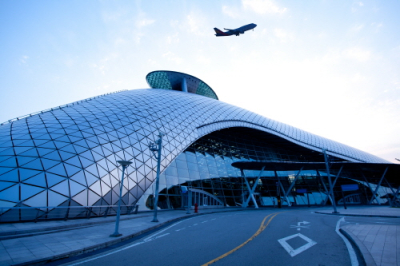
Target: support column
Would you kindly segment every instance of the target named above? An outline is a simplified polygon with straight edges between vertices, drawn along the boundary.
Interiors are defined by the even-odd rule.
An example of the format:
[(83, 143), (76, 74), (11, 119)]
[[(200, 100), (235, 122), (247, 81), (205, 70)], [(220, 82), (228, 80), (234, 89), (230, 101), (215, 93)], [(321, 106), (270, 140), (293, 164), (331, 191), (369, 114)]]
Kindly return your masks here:
[(330, 175), (330, 169), (328, 161), (328, 155), (326, 154), (326, 150), (323, 150), (325, 162), (327, 174), (330, 187), (329, 194), (331, 198), (331, 200), (333, 207), (334, 210), (333, 213), (338, 213), (336, 208), (336, 204), (333, 191), (333, 188)]
[[(376, 200), (379, 204), (379, 199), (377, 198), (373, 192), (372, 188), (371, 188), (370, 184), (363, 173), (362, 174), (362, 170), (360, 168), (361, 174), (363, 177), (370, 190), (373, 195), (373, 196)], [(367, 204), (370, 205), (371, 203), (371, 201), (368, 201)], [(367, 195), (366, 196), (367, 198)]]
[(336, 176), (336, 177), (332, 185), (332, 190), (329, 191), (327, 196), (325, 200), (325, 204), (323, 205), (325, 205), (329, 197), (329, 195), (333, 193), (333, 188), (334, 188), (339, 177), (343, 168), (343, 165), (342, 165), (337, 175)]
[(244, 208), (247, 207), (250, 200), (251, 198), (255, 206), (255, 208), (258, 208), (258, 205), (254, 197), (254, 194), (253, 194), (260, 178), (265, 168), (265, 166), (263, 166), (259, 174), (254, 183), (252, 188), (250, 190), (250, 186), (246, 177), (244, 174), (244, 172), (242, 168), (241, 171), (242, 176), (244, 179), (249, 192), (249, 196), (248, 197), (243, 205)]
[[(376, 195), (376, 193), (378, 190), (381, 184), (388, 169), (388, 167), (386, 167), (384, 172), (374, 192), (373, 191), (373, 195)], [(372, 201), (374, 196), (370, 199), (370, 204)], [(378, 201), (378, 205), (380, 205), (380, 201)], [(376, 199), (376, 196), (375, 197)]]
[(278, 176), (276, 170), (274, 170), (275, 175), (278, 180), (278, 182), (282, 191), (283, 191), (283, 196), (285, 197), (286, 203), (287, 201), (289, 208), (291, 205), (291, 204), (286, 195), (285, 191), (281, 182), (280, 179), (279, 174)]

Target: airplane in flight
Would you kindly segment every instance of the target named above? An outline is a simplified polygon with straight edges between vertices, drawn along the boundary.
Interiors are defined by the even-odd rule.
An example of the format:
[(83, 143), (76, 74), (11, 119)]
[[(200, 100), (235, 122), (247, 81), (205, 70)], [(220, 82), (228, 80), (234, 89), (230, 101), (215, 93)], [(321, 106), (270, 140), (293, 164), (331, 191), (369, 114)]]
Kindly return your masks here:
[(251, 24), (245, 25), (236, 29), (229, 29), (223, 28), (228, 31), (224, 32), (218, 29), (219, 28), (214, 28), (215, 32), (217, 33), (214, 35), (218, 37), (223, 36), (229, 36), (234, 35), (239, 36), (240, 34), (244, 34), (246, 30), (247, 31), (253, 29), (257, 26), (256, 24), (252, 23)]

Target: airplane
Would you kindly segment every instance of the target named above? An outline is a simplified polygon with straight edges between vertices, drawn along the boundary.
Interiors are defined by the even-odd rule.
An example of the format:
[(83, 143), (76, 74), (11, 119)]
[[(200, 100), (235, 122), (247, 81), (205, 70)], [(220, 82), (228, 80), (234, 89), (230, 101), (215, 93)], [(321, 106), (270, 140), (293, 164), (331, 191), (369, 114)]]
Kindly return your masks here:
[(223, 36), (229, 36), (234, 35), (239, 36), (240, 34), (244, 34), (246, 30), (247, 31), (253, 29), (257, 26), (256, 24), (252, 23), (251, 24), (245, 25), (236, 29), (227, 29), (225, 28), (223, 29), (228, 31), (224, 32), (218, 29), (219, 28), (214, 28), (215, 32), (217, 33), (214, 35), (218, 37)]

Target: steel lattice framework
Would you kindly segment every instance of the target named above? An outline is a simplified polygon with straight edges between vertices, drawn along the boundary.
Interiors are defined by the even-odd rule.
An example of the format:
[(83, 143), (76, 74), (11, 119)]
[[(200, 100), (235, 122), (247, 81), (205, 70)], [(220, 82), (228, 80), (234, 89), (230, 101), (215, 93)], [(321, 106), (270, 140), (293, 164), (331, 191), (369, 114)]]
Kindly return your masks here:
[(156, 173), (156, 161), (151, 155), (148, 144), (156, 139), (159, 131), (164, 133), (162, 154), (161, 173), (182, 152), (199, 138), (217, 130), (233, 127), (247, 127), (270, 133), (294, 143), (319, 152), (323, 149), (333, 156), (352, 162), (387, 163), (385, 160), (337, 142), (320, 137), (223, 102), (199, 95), (177, 91), (158, 89), (141, 89), (120, 92), (103, 96), (53, 109), (0, 125), (0, 207), (7, 208), (18, 206), (80, 206), (113, 205), (118, 201), (120, 174), (116, 160), (130, 160), (134, 163), (127, 168), (127, 177), (123, 191), (123, 205), (134, 205), (154, 181)]

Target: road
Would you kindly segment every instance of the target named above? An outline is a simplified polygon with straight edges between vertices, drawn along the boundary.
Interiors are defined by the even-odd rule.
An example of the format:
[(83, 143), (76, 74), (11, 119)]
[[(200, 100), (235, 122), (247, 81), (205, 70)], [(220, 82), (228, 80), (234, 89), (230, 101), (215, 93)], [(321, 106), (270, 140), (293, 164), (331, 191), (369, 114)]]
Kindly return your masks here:
[[(165, 265), (287, 265), (316, 265), (320, 266), (337, 265), (352, 265), (351, 259), (356, 260), (355, 256), (351, 256), (344, 240), (336, 231), (338, 224), (348, 222), (337, 216), (314, 214), (311, 209), (303, 209), (284, 211), (270, 209), (268, 210), (251, 210), (235, 212), (216, 213), (194, 217), (176, 222), (149, 234), (117, 246), (73, 258), (52, 263), (54, 265)], [(360, 222), (355, 218), (351, 218), (353, 222)]]

